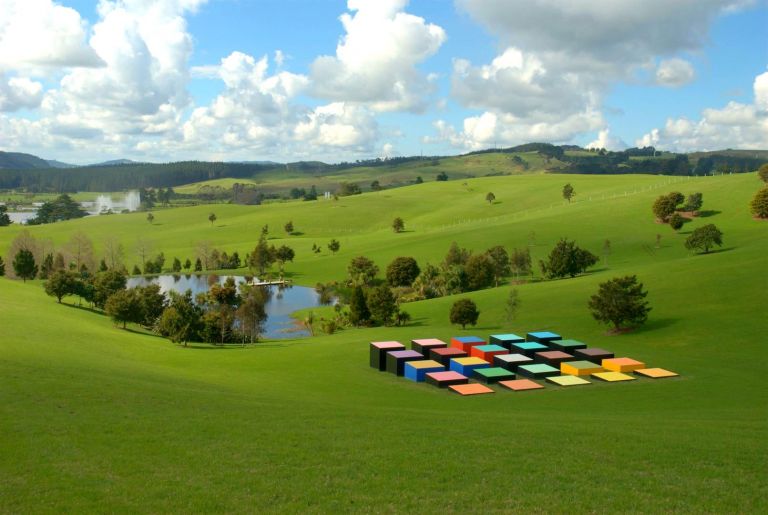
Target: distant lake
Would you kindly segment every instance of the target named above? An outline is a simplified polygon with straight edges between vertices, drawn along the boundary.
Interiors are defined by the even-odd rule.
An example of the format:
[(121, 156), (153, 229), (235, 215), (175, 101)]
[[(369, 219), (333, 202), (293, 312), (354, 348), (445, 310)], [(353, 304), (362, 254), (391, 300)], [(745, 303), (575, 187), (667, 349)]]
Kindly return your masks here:
[(32, 211), (12, 212), (7, 212), (8, 215), (11, 221), (16, 224), (25, 224), (29, 220), (35, 217), (37, 213), (37, 209)]
[[(270, 286), (270, 296), (265, 308), (268, 317), (263, 338), (278, 339), (305, 337), (311, 335), (304, 327), (297, 324), (295, 319), (291, 318), (290, 314), (301, 309), (321, 306), (317, 292), (311, 288), (299, 286), (293, 286), (282, 288)], [(171, 290), (181, 293), (191, 289), (193, 298), (199, 293), (207, 292), (210, 286), (209, 277), (222, 286), (228, 277), (233, 277), (238, 285), (246, 282), (246, 278), (242, 276), (229, 276), (183, 275), (162, 275), (150, 277), (129, 277), (126, 285), (130, 288), (152, 284), (158, 284), (163, 294)]]

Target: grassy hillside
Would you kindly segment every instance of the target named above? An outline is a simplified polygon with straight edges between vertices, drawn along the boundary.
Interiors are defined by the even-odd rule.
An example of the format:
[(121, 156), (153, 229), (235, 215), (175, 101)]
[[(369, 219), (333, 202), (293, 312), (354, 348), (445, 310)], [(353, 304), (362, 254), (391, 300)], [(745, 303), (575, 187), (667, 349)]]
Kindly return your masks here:
[[(764, 268), (768, 247), (765, 224), (749, 218), (746, 203), (760, 184), (754, 174), (692, 179), (668, 185), (662, 177), (513, 176), (421, 185), (327, 202), (298, 202), (255, 207), (215, 206), (219, 220), (211, 227), (206, 206), (159, 211), (151, 227), (141, 214), (85, 219), (32, 229), (35, 235), (62, 242), (79, 229), (97, 240), (118, 233), (127, 245), (145, 235), (170, 257), (191, 255), (193, 242), (205, 237), (227, 249), (245, 251), (254, 244), (260, 227), (267, 222), (275, 235), (289, 218), (304, 235), (284, 239), (297, 248), (297, 262), (289, 267), (300, 284), (340, 278), (350, 258), (364, 252), (383, 268), (394, 255), (414, 255), (421, 263), (440, 260), (452, 240), (478, 251), (495, 244), (523, 246), (535, 231), (534, 257), (544, 256), (558, 237), (567, 236), (598, 253), (605, 238), (612, 241), (610, 261), (582, 278), (518, 285), (522, 304), (517, 323), (505, 325), (502, 314), (508, 286), (469, 294), (482, 310), (478, 327), (463, 331), (446, 323), (451, 297), (406, 305), (414, 321), (407, 327), (352, 330), (306, 340), (268, 342), (246, 349), (181, 348), (154, 336), (116, 329), (106, 317), (46, 298), (39, 284), (0, 280), (0, 431), (0, 512), (60, 511), (372, 511), (425, 512), (560, 511), (618, 511), (761, 512), (766, 510), (766, 390), (763, 385), (766, 281)], [(502, 391), (481, 398), (463, 398), (368, 368), (368, 341), (525, 331), (546, 328), (681, 373), (681, 378), (522, 393)], [(648, 325), (634, 333), (611, 337), (589, 315), (584, 304), (599, 282), (620, 274), (636, 274), (645, 283), (653, 309)], [(649, 207), (654, 197), (671, 190), (703, 192), (707, 217), (688, 224), (682, 232), (713, 222), (725, 233), (725, 248), (707, 256), (691, 256), (681, 246), (685, 236), (653, 222)], [(335, 236), (343, 243), (339, 255), (311, 256), (309, 247)], [(573, 183), (578, 201), (568, 205), (559, 196), (565, 181)], [(394, 216), (404, 217), (408, 232), (395, 235), (388, 226)], [(5, 249), (19, 228), (0, 229), (0, 249)], [(488, 190), (496, 193), (497, 204), (483, 202)], [(652, 248), (657, 233), (663, 234), (661, 250)]]
[[(318, 191), (336, 191), (342, 182), (353, 182), (358, 184), (365, 190), (369, 189), (371, 182), (377, 179), (383, 187), (402, 186), (414, 183), (419, 176), (426, 182), (434, 181), (439, 173), (446, 173), (451, 180), (492, 175), (512, 175), (536, 173), (544, 173), (546, 167), (556, 167), (559, 163), (555, 160), (546, 161), (536, 152), (521, 152), (519, 153), (494, 153), (447, 157), (436, 159), (427, 158), (423, 160), (372, 167), (364, 166), (344, 169), (308, 172), (288, 166), (259, 174), (248, 180), (226, 179), (217, 179), (189, 184), (173, 188), (180, 193), (197, 193), (203, 186), (230, 188), (235, 182), (256, 184), (263, 193), (285, 193), (294, 188), (309, 188), (314, 184)], [(517, 160), (527, 163), (527, 167)]]

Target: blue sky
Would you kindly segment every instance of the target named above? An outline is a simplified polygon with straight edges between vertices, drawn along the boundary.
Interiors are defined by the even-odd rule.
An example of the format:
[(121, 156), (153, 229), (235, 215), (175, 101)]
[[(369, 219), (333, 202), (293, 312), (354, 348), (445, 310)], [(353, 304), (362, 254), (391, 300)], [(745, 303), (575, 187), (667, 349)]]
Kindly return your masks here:
[(678, 151), (768, 147), (768, 5), (760, 0), (648, 0), (641, 5), (626, 0), (576, 0), (567, 3), (548, 0), (281, 0), (2, 0), (4, 14), (0, 15), (0, 150), (25, 152), (76, 163), (123, 157), (163, 162), (186, 159), (278, 160), (319, 159), (333, 162), (383, 156), (423, 154), (454, 154), (484, 148), (540, 141), (618, 148), (649, 144)]

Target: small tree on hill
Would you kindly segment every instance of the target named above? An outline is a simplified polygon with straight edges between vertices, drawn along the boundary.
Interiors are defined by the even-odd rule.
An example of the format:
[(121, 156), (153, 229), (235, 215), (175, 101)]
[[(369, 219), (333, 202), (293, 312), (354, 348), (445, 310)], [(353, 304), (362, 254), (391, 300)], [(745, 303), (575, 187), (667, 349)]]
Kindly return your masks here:
[(479, 317), (479, 312), (475, 303), (470, 299), (459, 299), (451, 307), (449, 319), (452, 324), (460, 324), (464, 330), (467, 325), (475, 326)]
[(669, 218), (669, 225), (673, 230), (678, 231), (684, 226), (685, 220), (682, 216), (675, 212)]
[(698, 192), (696, 193), (690, 194), (687, 198), (685, 205), (682, 210), (686, 211), (691, 212), (695, 214), (700, 210), (703, 204), (703, 194)]
[(284, 227), (285, 232), (290, 235), (291, 234), (294, 232), (294, 225), (292, 221), (290, 221), (286, 223)]
[(750, 203), (750, 210), (753, 215), (759, 218), (764, 219), (768, 218), (768, 185), (757, 192)]
[(388, 285), (382, 285), (371, 290), (367, 298), (367, 305), (372, 318), (376, 323), (384, 325), (390, 325), (397, 311), (396, 299)]
[(332, 240), (328, 243), (327, 248), (334, 254), (340, 250), (340, 242), (339, 242), (335, 239), (330, 239)]
[(496, 198), (494, 194), (495, 193), (490, 192), (486, 194), (485, 199), (489, 204), (489, 205), (493, 203), (494, 202)]
[(275, 258), (278, 263), (281, 276), (283, 274), (284, 270), (285, 263), (292, 262), (295, 257), (295, 252), (292, 248), (285, 245), (283, 245), (275, 250), (274, 255)]
[(663, 223), (667, 223), (672, 214), (677, 210), (677, 206), (685, 200), (681, 193), (669, 193), (671, 194), (661, 196), (657, 198), (652, 207), (652, 210), (657, 219)]
[(7, 213), (7, 207), (4, 205), (0, 205), (0, 227), (7, 226), (11, 224), (12, 222), (10, 219), (9, 215)]
[(768, 183), (768, 163), (761, 165), (759, 169), (758, 170), (758, 176), (763, 182)]
[(651, 309), (645, 299), (648, 293), (644, 291), (642, 283), (638, 283), (635, 275), (615, 278), (600, 284), (598, 293), (590, 297), (588, 305), (595, 319), (606, 324), (612, 324), (617, 331), (626, 326), (633, 327), (644, 323)]
[(38, 274), (38, 266), (36, 265), (33, 253), (29, 250), (25, 249), (21, 249), (16, 254), (12, 265), (16, 276), (22, 278), (24, 283), (28, 279), (32, 279)]
[(572, 198), (575, 194), (575, 191), (573, 187), (570, 183), (567, 183), (563, 188), (562, 194), (564, 199), (565, 199), (570, 203)]
[(477, 290), (485, 288), (494, 284), (495, 276), (495, 269), (494, 264), (487, 254), (477, 254), (469, 257), (465, 266), (465, 271), (467, 279), (468, 288), (471, 290)]
[(349, 319), (352, 324), (357, 327), (358, 326), (365, 325), (370, 321), (371, 315), (367, 305), (365, 294), (362, 287), (358, 286), (353, 289), (350, 299), (349, 307), (350, 311)]
[(487, 255), (493, 265), (494, 285), (498, 286), (502, 278), (509, 276), (511, 272), (511, 264), (510, 257), (507, 251), (504, 247), (499, 245), (500, 246), (495, 246), (487, 250), (485, 254)]
[(706, 255), (713, 246), (722, 246), (722, 237), (723, 233), (713, 224), (708, 224), (694, 230), (692, 234), (686, 239), (685, 243), (686, 249), (697, 251), (703, 251)]
[(217, 217), (215, 213), (210, 213), (208, 217), (209, 222), (210, 222), (212, 226), (217, 219)]
[(178, 258), (174, 257), (172, 265), (172, 271), (175, 272), (180, 272), (182, 268), (182, 264), (180, 260)]
[(397, 217), (393, 220), (392, 225), (393, 230), (395, 233), (399, 233), (403, 231), (404, 231), (405, 227), (403, 219), (399, 217)]
[(569, 276), (574, 277), (584, 271), (598, 262), (599, 258), (587, 250), (579, 248), (573, 241), (571, 241), (562, 238), (551, 252), (546, 262), (540, 260), (540, 265), (543, 273), (548, 279), (559, 278)]
[(449, 248), (449, 250), (444, 259), (445, 266), (464, 265), (467, 261), (470, 255), (470, 251), (464, 248), (460, 248), (454, 240)]
[(364, 256), (357, 256), (351, 260), (347, 270), (350, 280), (350, 284), (357, 286), (367, 286), (372, 283), (379, 271), (378, 266), (370, 259)]
[(518, 290), (514, 288), (510, 290), (510, 291), (505, 304), (505, 318), (508, 324), (514, 321), (518, 308), (519, 310), (520, 303)]
[(516, 278), (522, 275), (530, 275), (532, 268), (532, 262), (529, 248), (524, 248), (520, 249), (514, 248), (512, 254), (510, 261), (510, 267), (511, 271), (515, 276)]
[(105, 306), (105, 312), (113, 319), (116, 324), (122, 323), (123, 330), (128, 322), (135, 323), (141, 323), (143, 316), (142, 306), (140, 297), (134, 289), (121, 290), (111, 295), (107, 300)]
[(416, 260), (412, 257), (397, 257), (387, 266), (386, 275), (388, 283), (395, 287), (401, 286), (406, 287), (411, 286), (420, 273), (420, 269)]
[(60, 270), (53, 273), (45, 283), (44, 286), (46, 294), (55, 297), (60, 304), (63, 297), (69, 295), (73, 295), (77, 293), (77, 273)]
[(146, 218), (149, 223), (152, 224), (155, 218), (153, 214), (150, 212), (149, 211)]

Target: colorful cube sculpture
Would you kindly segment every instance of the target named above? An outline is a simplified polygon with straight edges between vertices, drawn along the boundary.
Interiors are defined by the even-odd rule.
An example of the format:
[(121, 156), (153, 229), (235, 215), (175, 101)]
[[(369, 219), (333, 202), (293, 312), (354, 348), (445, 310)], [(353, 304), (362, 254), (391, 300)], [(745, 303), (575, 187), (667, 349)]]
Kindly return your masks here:
[(582, 361), (573, 361), (561, 362), (560, 367), (561, 372), (566, 375), (581, 376), (588, 376), (594, 373), (604, 372), (604, 370), (601, 366), (589, 361), (584, 360)]
[(573, 375), (563, 375), (559, 376), (546, 377), (546, 381), (565, 387), (591, 384), (589, 381)]
[(449, 366), (451, 359), (456, 358), (467, 357), (468, 353), (458, 348), (452, 347), (444, 348), (431, 349), (429, 355), (430, 359), (437, 361), (447, 367)]
[(426, 373), (426, 382), (440, 388), (447, 388), (448, 386), (460, 384), (466, 384), (469, 382), (469, 378), (457, 372), (451, 371), (441, 371), (439, 372), (430, 372)]
[(523, 342), (521, 343), (516, 343), (512, 344), (511, 348), (511, 352), (515, 353), (519, 353), (529, 357), (533, 358), (535, 353), (549, 350), (549, 347), (545, 344), (540, 343), (536, 342)]
[(569, 353), (574, 354), (575, 350), (587, 348), (587, 344), (577, 340), (567, 339), (561, 340), (555, 340), (548, 342), (548, 344), (552, 350), (557, 350)]
[(391, 351), (387, 353), (386, 360), (387, 366), (386, 371), (395, 374), (398, 376), (402, 376), (404, 372), (404, 363), (412, 361), (422, 360), (425, 358), (419, 353), (412, 350), (402, 350), (398, 351)]
[(491, 365), (486, 361), (476, 357), (466, 357), (464, 358), (455, 358), (450, 360), (449, 369), (468, 377), (471, 377), (474, 370), (481, 368), (487, 368)]
[(431, 372), (438, 372), (445, 371), (445, 367), (437, 361), (429, 360), (421, 360), (417, 361), (404, 362), (404, 374), (405, 378), (417, 382), (424, 382), (426, 373)]
[(458, 337), (451, 337), (451, 347), (459, 348), (464, 351), (469, 355), (471, 348), (475, 346), (482, 345), (486, 344), (485, 340), (475, 336), (462, 336)]
[(521, 365), (533, 363), (533, 359), (522, 354), (503, 354), (494, 356), (494, 360), (493, 362), (495, 366), (504, 368), (511, 371), (516, 371), (517, 367)]
[(470, 352), (470, 356), (474, 357), (478, 357), (492, 364), (494, 356), (509, 353), (508, 349), (505, 348), (498, 345), (482, 345), (473, 347)]
[(386, 370), (386, 353), (392, 351), (401, 350), (405, 350), (405, 346), (399, 342), (395, 341), (386, 341), (382, 342), (370, 342), (370, 366), (380, 371)]
[(574, 350), (574, 355), (578, 358), (590, 361), (599, 365), (601, 364), (603, 359), (607, 359), (614, 358), (614, 353), (601, 348), (591, 348), (587, 348), (579, 349)]
[(543, 389), (544, 386), (529, 379), (515, 379), (517, 380), (504, 381), (500, 381), (498, 384), (514, 391), (526, 391), (539, 389)]
[(623, 373), (619, 372), (611, 371), (613, 372), (604, 372), (594, 373), (590, 376), (602, 381), (609, 382), (614, 382), (631, 381), (637, 379), (633, 377)]
[(545, 344), (549, 342), (562, 339), (562, 337), (555, 333), (547, 331), (540, 331), (538, 332), (531, 332), (527, 333), (526, 337), (526, 341), (532, 342), (545, 343)]
[(433, 339), (416, 339), (411, 341), (411, 349), (420, 353), (425, 356), (425, 358), (429, 357), (430, 350), (438, 348), (444, 348), (449, 347), (447, 343), (441, 340), (431, 338)]
[(540, 363), (536, 364), (522, 365), (518, 367), (516, 372), (519, 376), (537, 379), (542, 379), (547, 377), (560, 375), (560, 370), (547, 364)]
[(674, 377), (678, 377), (679, 374), (665, 369), (659, 368), (646, 368), (634, 370), (634, 374), (654, 379)]
[(473, 371), (472, 378), (488, 384), (496, 383), (503, 380), (510, 380), (515, 379), (515, 373), (500, 367), (490, 367), (488, 368), (480, 368)]
[(489, 343), (501, 346), (507, 349), (511, 349), (511, 345), (514, 343), (520, 343), (525, 341), (525, 338), (512, 333), (508, 334), (491, 335), (489, 338)]
[(574, 357), (571, 355), (561, 351), (545, 351), (543, 352), (538, 352), (534, 354), (534, 361), (540, 363), (545, 363), (554, 367), (559, 368), (560, 363), (574, 360)]
[(449, 389), (463, 396), (484, 394), (495, 393), (493, 390), (481, 384), (475, 383), (469, 384), (463, 384), (453, 385), (449, 386)]
[(646, 364), (642, 362), (626, 357), (622, 357), (618, 358), (602, 359), (602, 367), (609, 371), (620, 372), (631, 372), (635, 370), (646, 368)]

